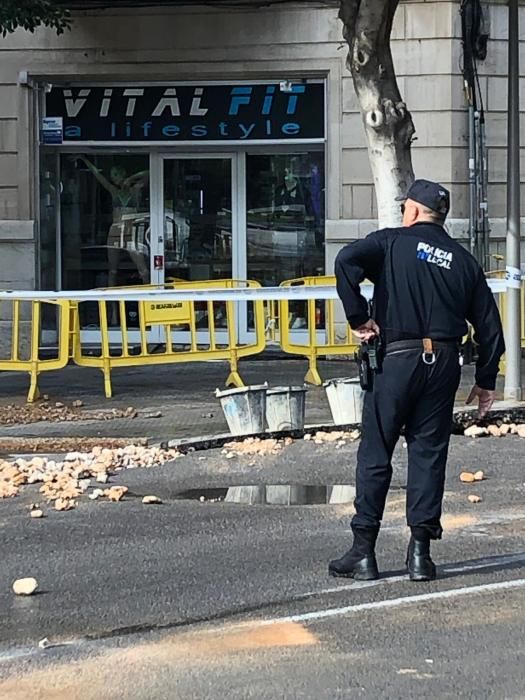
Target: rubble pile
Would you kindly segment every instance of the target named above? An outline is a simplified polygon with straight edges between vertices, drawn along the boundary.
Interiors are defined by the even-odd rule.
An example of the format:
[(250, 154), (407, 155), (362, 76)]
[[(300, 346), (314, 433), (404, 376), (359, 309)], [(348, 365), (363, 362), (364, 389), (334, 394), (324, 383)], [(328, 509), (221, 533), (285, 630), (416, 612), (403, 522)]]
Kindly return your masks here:
[[(65, 511), (75, 507), (77, 498), (85, 494), (92, 485), (99, 483), (107, 483), (111, 474), (121, 470), (143, 467), (153, 467), (182, 456), (177, 450), (137, 445), (129, 445), (123, 448), (112, 449), (99, 446), (94, 447), (90, 452), (69, 452), (60, 462), (47, 457), (38, 456), (28, 459), (19, 458), (13, 461), (0, 460), (0, 498), (7, 498), (17, 496), (23, 486), (31, 484), (41, 484), (40, 492), (47, 501), (53, 504), (56, 510)], [(104, 489), (95, 489), (90, 498), (96, 493), (95, 499), (101, 496), (113, 501), (120, 501), (128, 490), (125, 486), (114, 486)], [(39, 509), (36, 503), (34, 509)]]
[(278, 454), (280, 450), (293, 443), (293, 439), (288, 437), (281, 440), (271, 438), (267, 439), (255, 438), (250, 437), (238, 442), (234, 441), (225, 444), (222, 452), (228, 459), (234, 456), (247, 455), (255, 455), (262, 456)]
[[(18, 437), (8, 438), (0, 437), (0, 455), (13, 454), (43, 453), (47, 454), (54, 453), (64, 453), (76, 451), (85, 452), (90, 452), (93, 448), (102, 447), (114, 449), (127, 447), (130, 443), (130, 438), (73, 437)], [(146, 446), (149, 438), (132, 438), (133, 444)]]
[(472, 425), (467, 428), (463, 431), (466, 437), (480, 437), (484, 436), (501, 437), (511, 434), (512, 435), (517, 435), (522, 438), (525, 438), (525, 424), (507, 423), (502, 423), (500, 424), (489, 424), (488, 426)]
[(351, 431), (318, 431), (312, 434), (306, 433), (303, 440), (312, 441), (318, 445), (326, 443), (335, 443), (335, 448), (339, 449), (345, 445), (348, 441), (353, 442), (359, 439), (360, 435), (360, 431), (356, 429)]
[(11, 425), (30, 424), (38, 422), (61, 422), (84, 421), (88, 420), (105, 421), (121, 418), (135, 418), (139, 415), (139, 411), (131, 406), (124, 409), (110, 409), (88, 410), (83, 408), (82, 400), (74, 400), (70, 405), (60, 402), (54, 402), (45, 397), (33, 404), (14, 404), (0, 405), (0, 425)]

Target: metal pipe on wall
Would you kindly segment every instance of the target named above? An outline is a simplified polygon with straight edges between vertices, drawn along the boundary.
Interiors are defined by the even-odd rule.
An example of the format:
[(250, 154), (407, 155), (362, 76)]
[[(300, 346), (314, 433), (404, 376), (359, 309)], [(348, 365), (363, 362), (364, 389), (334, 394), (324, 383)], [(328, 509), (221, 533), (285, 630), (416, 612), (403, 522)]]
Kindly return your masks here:
[(509, 0), (508, 7), (508, 128), (507, 153), (507, 230), (506, 245), (507, 303), (506, 326), (505, 330), (506, 342), (506, 367), (504, 395), (506, 399), (522, 400), (521, 373), (521, 319), (520, 296), (521, 290), (520, 247), (520, 152), (519, 111), (519, 15), (518, 0)]
[(475, 122), (475, 109), (471, 96), (469, 104), (469, 109), (468, 113), (469, 119), (469, 209), (469, 241), (471, 254), (477, 257), (477, 211), (476, 202), (477, 198), (476, 193), (476, 140), (475, 133), (476, 129)]
[(490, 270), (490, 226), (488, 216), (488, 164), (485, 117), (483, 112), (480, 116), (480, 155), (479, 153), (481, 176), (481, 182), (479, 206), (481, 215), (481, 226), (483, 246), (483, 258), (482, 263), (485, 270)]

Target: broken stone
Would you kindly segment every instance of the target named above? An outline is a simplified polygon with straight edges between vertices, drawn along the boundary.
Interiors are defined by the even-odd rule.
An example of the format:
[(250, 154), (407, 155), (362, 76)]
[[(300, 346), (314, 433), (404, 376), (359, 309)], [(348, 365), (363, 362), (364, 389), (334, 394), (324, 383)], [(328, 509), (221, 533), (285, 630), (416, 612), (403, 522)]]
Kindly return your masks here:
[(0, 498), (8, 498), (15, 497), (19, 494), (19, 489), (12, 484), (7, 482), (0, 481)]
[(43, 514), (42, 510), (38, 509), (33, 509), (35, 510), (31, 510), (30, 515), (31, 518), (35, 518), (35, 519), (44, 517)]
[(19, 465), (9, 465), (0, 470), (0, 480), (3, 481), (8, 482), (14, 486), (19, 487), (27, 482), (27, 474), (22, 472)]
[(36, 591), (38, 587), (38, 583), (35, 578), (29, 577), (15, 580), (12, 587), (15, 594), (21, 596), (30, 596)]
[(79, 408), (83, 406), (83, 402), (80, 400), (76, 400), (72, 402), (72, 406), (75, 408)]
[(474, 480), (477, 481), (481, 481), (485, 479), (484, 471), (480, 470), (474, 473)]
[(41, 649), (45, 649), (53, 645), (47, 637), (38, 642), (38, 647)]
[(81, 495), (82, 491), (79, 487), (76, 479), (66, 474), (57, 474), (55, 478), (44, 483), (40, 489), (40, 492), (49, 500), (54, 500), (58, 499), (67, 500), (71, 500)]
[(225, 444), (226, 453), (226, 457), (230, 459), (229, 455), (252, 455), (254, 454), (262, 456), (273, 454), (277, 454), (282, 448), (285, 442), (272, 438), (268, 439), (254, 438), (247, 438), (241, 442), (231, 442)]
[(308, 433), (306, 434), (305, 434), (303, 438), (305, 441), (309, 441), (312, 440), (312, 435)]
[(470, 472), (462, 472), (459, 477), (461, 482), (466, 483), (471, 483), (475, 481), (476, 480), (474, 474)]
[(476, 438), (488, 434), (487, 428), (475, 425), (465, 429), (464, 434), (466, 437), (471, 437)]
[(69, 462), (73, 462), (81, 460), (86, 456), (79, 452), (68, 452), (64, 458), (64, 461)]
[(142, 501), (143, 504), (162, 504), (162, 500), (158, 497), (154, 495), (148, 495), (143, 498)]
[(318, 431), (315, 435), (314, 439), (323, 442), (336, 442), (344, 438), (344, 431), (331, 431), (333, 432)]
[(162, 413), (161, 411), (156, 411), (152, 412), (141, 412), (140, 414), (141, 418), (146, 419), (150, 419), (161, 418), (163, 414)]
[(67, 511), (75, 508), (76, 504), (74, 500), (65, 498), (58, 498), (55, 502), (54, 508), (58, 511)]
[(468, 497), (468, 501), (473, 504), (481, 503), (482, 499), (480, 496), (472, 494), (471, 493)]
[(124, 486), (113, 486), (103, 492), (106, 497), (111, 501), (116, 502), (121, 501), (124, 496), (128, 491), (128, 488)]
[(497, 437), (501, 437), (502, 434), (500, 428), (496, 425), (489, 425), (487, 429), (489, 434), (492, 436)]

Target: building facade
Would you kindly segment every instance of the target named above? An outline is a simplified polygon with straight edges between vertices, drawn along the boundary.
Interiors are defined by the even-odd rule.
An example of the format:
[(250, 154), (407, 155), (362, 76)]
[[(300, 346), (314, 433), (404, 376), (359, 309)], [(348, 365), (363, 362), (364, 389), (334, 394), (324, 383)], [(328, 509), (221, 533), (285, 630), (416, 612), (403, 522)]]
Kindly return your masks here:
[[(345, 60), (347, 51), (335, 5), (286, 5), (263, 8), (157, 7), (83, 11), (75, 15), (72, 30), (58, 37), (52, 31), (18, 32), (0, 42), (0, 287), (6, 289), (73, 289), (162, 282), (168, 279), (252, 278), (268, 286), (297, 277), (332, 273), (334, 256), (344, 243), (375, 229), (376, 206), (362, 123)], [(415, 176), (438, 180), (452, 189), (451, 234), (467, 242), (469, 194), (468, 117), (463, 85), (459, 3), (442, 0), (419, 2), (407, 0), (398, 7), (393, 32), (393, 52), (401, 92), (413, 115), (417, 137), (412, 150)], [(487, 112), (488, 174), (488, 209), (491, 227), (490, 268), (501, 267), (505, 236), (507, 9), (503, 3), (489, 4), (490, 34), (487, 58), (480, 66), (480, 87)], [(525, 6), (521, 11), (522, 71), (525, 76)], [(525, 114), (525, 77), (520, 97)]]

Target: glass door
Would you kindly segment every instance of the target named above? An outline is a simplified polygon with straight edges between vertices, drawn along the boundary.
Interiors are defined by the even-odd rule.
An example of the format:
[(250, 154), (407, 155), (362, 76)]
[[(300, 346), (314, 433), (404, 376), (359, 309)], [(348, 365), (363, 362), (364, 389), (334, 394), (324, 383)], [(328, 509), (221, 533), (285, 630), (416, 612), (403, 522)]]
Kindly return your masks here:
[[(237, 220), (238, 192), (234, 185), (236, 154), (193, 154), (192, 155), (160, 156), (158, 167), (160, 202), (154, 203), (153, 210), (159, 212), (161, 217), (154, 226), (154, 230), (159, 231), (157, 248), (153, 253), (155, 261), (159, 261), (159, 283), (180, 282), (195, 283), (234, 278), (238, 273), (238, 237)], [(209, 324), (207, 303), (196, 306), (197, 341), (207, 343)], [(226, 339), (226, 312), (224, 304), (215, 303), (213, 324), (219, 342)], [(186, 330), (173, 332), (173, 340), (177, 343), (189, 343), (189, 335)]]
[(164, 264), (164, 280), (206, 281), (231, 278), (233, 273), (233, 251), (232, 156), (194, 156), (186, 158), (163, 158)]

